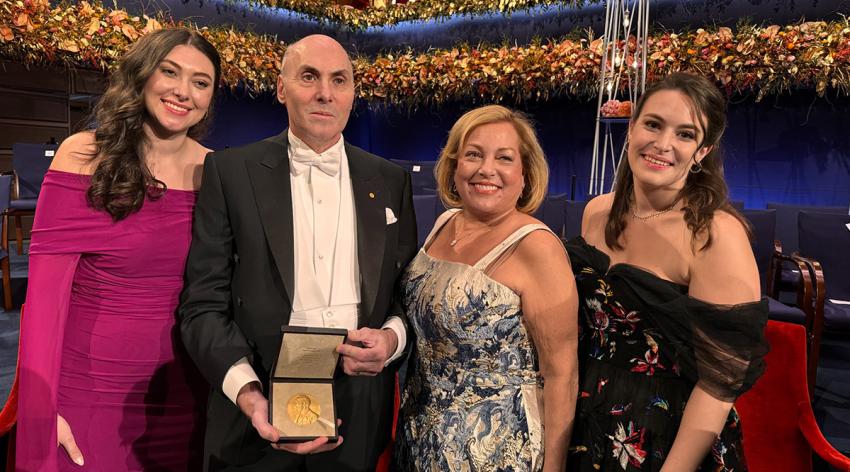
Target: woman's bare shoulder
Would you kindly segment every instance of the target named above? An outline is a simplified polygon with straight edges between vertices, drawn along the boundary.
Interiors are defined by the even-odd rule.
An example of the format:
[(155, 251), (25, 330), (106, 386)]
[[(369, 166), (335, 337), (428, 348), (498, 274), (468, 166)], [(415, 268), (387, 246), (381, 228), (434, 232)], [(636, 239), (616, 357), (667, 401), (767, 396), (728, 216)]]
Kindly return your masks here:
[(67, 172), (82, 174), (89, 174), (93, 173), (96, 163), (95, 157), (97, 152), (96, 149), (94, 131), (84, 131), (70, 136), (62, 142), (51, 163), (50, 169)]
[(582, 223), (581, 234), (587, 239), (593, 234), (603, 231), (613, 204), (614, 193), (608, 193), (596, 197), (589, 201), (585, 207), (582, 217)]
[(612, 206), (614, 197), (614, 193), (612, 192), (597, 196), (590, 200), (585, 207), (585, 215), (590, 217), (599, 215), (600, 214), (607, 214), (610, 210)]
[[(737, 217), (731, 213), (723, 210), (718, 210), (713, 213), (710, 225), (710, 232), (712, 240), (712, 245), (706, 250), (721, 251), (719, 252), (743, 248), (750, 248), (750, 243), (748, 233), (744, 223)], [(704, 231), (695, 237), (695, 242), (700, 248), (707, 242), (708, 232)]]
[(191, 154), (190, 159), (192, 163), (199, 164), (203, 164), (204, 161), (207, 155), (215, 150), (208, 148), (198, 141), (194, 139), (189, 138), (192, 144), (191, 150)]
[[(690, 294), (696, 298), (713, 303), (731, 304), (748, 302), (758, 300), (760, 296), (759, 273), (745, 226), (735, 215), (724, 211), (715, 211), (711, 224), (712, 242), (710, 246), (696, 252), (690, 270)], [(708, 235), (700, 235), (696, 242), (701, 245)], [(703, 247), (697, 244), (697, 248)]]

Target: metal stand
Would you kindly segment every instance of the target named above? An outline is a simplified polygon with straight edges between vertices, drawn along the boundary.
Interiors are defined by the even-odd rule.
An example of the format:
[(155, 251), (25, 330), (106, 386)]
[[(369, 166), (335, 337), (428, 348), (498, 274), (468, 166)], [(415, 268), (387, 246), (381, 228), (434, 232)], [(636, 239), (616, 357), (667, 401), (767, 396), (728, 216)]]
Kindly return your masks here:
[(615, 146), (615, 141), (619, 141), (612, 133), (611, 125), (617, 123), (628, 123), (628, 118), (606, 118), (601, 115), (602, 105), (609, 100), (617, 99), (619, 95), (635, 104), (639, 96), (645, 89), (646, 76), (647, 42), (649, 23), (649, 0), (611, 0), (606, 2), (606, 15), (601, 64), (595, 133), (588, 194), (597, 195), (605, 192), (606, 178), (610, 170), (612, 188), (619, 163), (625, 153), (625, 147), (621, 144)]

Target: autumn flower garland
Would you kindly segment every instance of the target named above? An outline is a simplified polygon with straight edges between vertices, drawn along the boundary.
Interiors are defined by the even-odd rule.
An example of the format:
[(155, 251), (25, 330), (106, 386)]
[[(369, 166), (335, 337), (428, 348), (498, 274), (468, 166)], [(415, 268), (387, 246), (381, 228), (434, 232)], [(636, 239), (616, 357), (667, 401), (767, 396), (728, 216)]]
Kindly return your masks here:
[[(0, 57), (30, 65), (60, 64), (71, 67), (107, 70), (113, 66), (132, 42), (145, 33), (167, 26), (183, 25), (195, 28), (192, 24), (184, 24), (165, 17), (130, 16), (126, 11), (109, 9), (98, 3), (80, 2), (51, 7), (47, 0), (0, 0)], [(271, 37), (245, 33), (225, 28), (201, 28), (201, 32), (218, 50), (222, 57), (222, 78), (224, 83), (233, 87), (242, 83), (249, 92), (261, 92), (273, 89), (277, 74), (277, 66), (285, 46)]]
[[(425, 52), (403, 51), (375, 56), (353, 58), (359, 96), (375, 105), (390, 104), (413, 108), (454, 101), (523, 103), (563, 96), (590, 97), (596, 96), (603, 41), (576, 32), (565, 39), (540, 41), (524, 46), (459, 45), (450, 49), (436, 49)], [(843, 95), (850, 95), (850, 22), (808, 22), (784, 26), (741, 25), (736, 31), (726, 28), (675, 33), (659, 32), (649, 39), (648, 80), (679, 70), (691, 70), (711, 78), (731, 93), (754, 93), (758, 98), (799, 88), (811, 88), (824, 95), (829, 89)], [(60, 64), (73, 67), (109, 70), (131, 42), (148, 31), (180, 23), (164, 17), (129, 16), (124, 10), (113, 10), (96, 3), (82, 2), (51, 7), (46, 0), (0, 0), (0, 58), (28, 64)], [(231, 88), (241, 84), (249, 94), (274, 90), (279, 60), (286, 46), (275, 38), (222, 28), (201, 28), (201, 32), (220, 50), (223, 62), (223, 82)], [(626, 67), (633, 62), (629, 56), (620, 62)]]
[(581, 7), (588, 4), (601, 3), (601, 0), (455, 0), (451, 1), (439, 0), (419, 0), (402, 4), (393, 4), (388, 0), (385, 7), (372, 7), (362, 10), (338, 4), (335, 0), (247, 0), (249, 4), (275, 8), (282, 8), (307, 15), (320, 21), (334, 22), (354, 30), (374, 26), (388, 26), (407, 21), (441, 20), (456, 15), (472, 15), (488, 13), (495, 13), (505, 15), (539, 6), (552, 7)]

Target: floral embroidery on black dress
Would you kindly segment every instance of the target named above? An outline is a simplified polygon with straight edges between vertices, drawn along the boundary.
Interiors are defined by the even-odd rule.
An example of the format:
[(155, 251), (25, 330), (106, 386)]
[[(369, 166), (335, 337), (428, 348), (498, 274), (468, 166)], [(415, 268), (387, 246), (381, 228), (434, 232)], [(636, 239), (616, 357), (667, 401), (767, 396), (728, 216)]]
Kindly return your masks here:
[[(763, 371), (763, 357), (768, 348), (763, 333), (767, 318), (767, 306), (765, 301), (727, 307), (709, 304), (689, 297), (687, 287), (660, 278), (648, 271), (626, 264), (610, 265), (607, 255), (589, 245), (580, 237), (566, 244), (578, 286), (580, 331), (579, 342), (580, 391), (569, 461), (571, 471), (659, 471), (674, 441), (688, 399), (696, 383), (717, 399), (731, 402), (750, 387)], [(723, 430), (698, 470), (707, 471), (746, 471), (738, 414), (732, 408)]]

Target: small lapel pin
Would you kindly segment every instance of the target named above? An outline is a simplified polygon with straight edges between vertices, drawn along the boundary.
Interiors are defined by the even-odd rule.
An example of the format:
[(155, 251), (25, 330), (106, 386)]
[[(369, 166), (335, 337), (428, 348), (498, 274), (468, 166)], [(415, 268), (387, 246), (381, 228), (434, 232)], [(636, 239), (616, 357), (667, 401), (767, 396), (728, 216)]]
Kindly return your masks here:
[(369, 195), (370, 198), (373, 199), (375, 198), (375, 194), (372, 192), (370, 192)]

